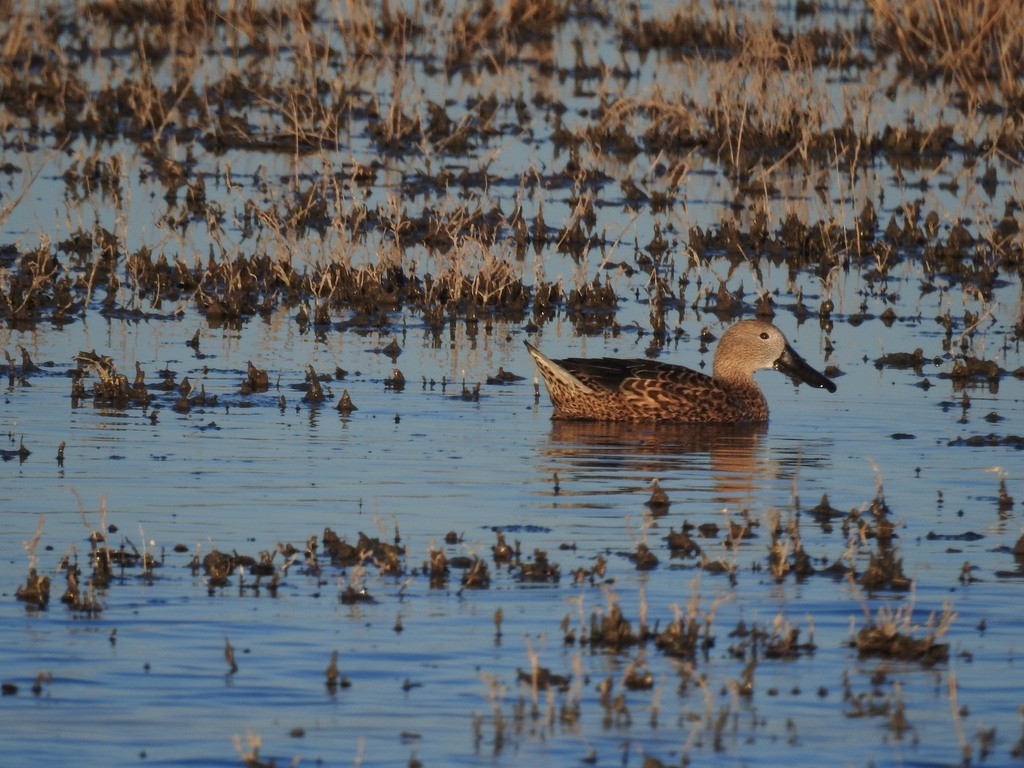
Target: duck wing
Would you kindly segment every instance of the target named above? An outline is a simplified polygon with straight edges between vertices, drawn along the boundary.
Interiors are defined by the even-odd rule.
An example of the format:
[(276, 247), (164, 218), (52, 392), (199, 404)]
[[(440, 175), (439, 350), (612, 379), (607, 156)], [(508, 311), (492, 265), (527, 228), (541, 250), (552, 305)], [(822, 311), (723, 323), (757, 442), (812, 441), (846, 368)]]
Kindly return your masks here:
[(571, 358), (555, 361), (561, 366), (589, 387), (611, 391), (618, 391), (629, 382), (646, 386), (650, 384), (656, 384), (681, 391), (697, 390), (718, 386), (710, 376), (682, 366), (644, 359), (605, 358)]
[[(681, 366), (641, 359), (626, 359), (600, 358), (592, 359), (573, 358), (557, 362), (591, 389), (607, 392), (616, 396), (624, 409), (636, 420), (700, 423), (762, 421), (767, 417), (756, 415), (750, 409), (750, 404), (737, 397), (738, 393), (706, 374)], [(756, 392), (753, 396), (757, 409), (760, 395)]]

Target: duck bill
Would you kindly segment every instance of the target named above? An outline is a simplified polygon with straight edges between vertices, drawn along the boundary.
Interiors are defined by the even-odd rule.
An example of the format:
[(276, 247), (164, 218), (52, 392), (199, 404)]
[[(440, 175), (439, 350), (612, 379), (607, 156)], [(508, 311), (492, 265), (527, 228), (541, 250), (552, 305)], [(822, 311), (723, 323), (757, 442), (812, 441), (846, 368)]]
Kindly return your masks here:
[(836, 386), (833, 381), (812, 367), (791, 347), (787, 345), (784, 351), (774, 364), (773, 368), (787, 375), (797, 382), (802, 382), (817, 388), (823, 388), (831, 392), (836, 392)]

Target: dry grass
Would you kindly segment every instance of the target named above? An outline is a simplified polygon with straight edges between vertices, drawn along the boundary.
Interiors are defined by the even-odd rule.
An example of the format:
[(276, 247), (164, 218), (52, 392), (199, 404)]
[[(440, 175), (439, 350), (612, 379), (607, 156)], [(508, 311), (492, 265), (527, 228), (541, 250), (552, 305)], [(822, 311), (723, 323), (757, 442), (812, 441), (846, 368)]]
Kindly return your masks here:
[(1024, 92), (1024, 5), (1018, 0), (1006, 2), (990, 2), (986, 0), (910, 0), (906, 2), (891, 0), (867, 0), (876, 21), (875, 35), (880, 45), (894, 52), (904, 68), (919, 77), (930, 78), (937, 75), (953, 79), (961, 90), (974, 102), (993, 100), (1000, 96), (1020, 108), (1020, 100)]
[(951, 603), (945, 603), (940, 613), (931, 612), (923, 625), (913, 621), (915, 602), (913, 592), (911, 598), (898, 606), (881, 605), (873, 615), (862, 599), (862, 607), (868, 621), (857, 633), (852, 645), (863, 655), (878, 656), (886, 658), (920, 661), (928, 665), (948, 659), (948, 645), (939, 642), (949, 631), (957, 617)]
[[(969, 161), (1020, 164), (1024, 149), (1013, 122), (969, 106), (960, 124), (878, 126), (888, 110), (881, 51), (896, 51), (910, 68), (946, 73), (958, 88), (997, 89), (1009, 99), (1020, 84), (1020, 17), (1009, 4), (874, 3), (877, 50), (866, 53), (850, 32), (792, 26), (769, 10), (689, 3), (667, 12), (557, 0), (507, 0), (486, 4), (336, 2), (331, 4), (212, 3), (205, 0), (99, 0), (71, 20), (58, 5), (22, 6), (11, 15), (0, 53), (0, 137), (10, 146), (57, 139), (68, 217), (93, 239), (69, 246), (82, 272), (32, 271), (57, 253), (41, 238), (39, 258), (22, 255), (20, 272), (4, 267), (0, 315), (27, 324), (52, 316), (62, 322), (93, 307), (93, 287), (108, 287), (104, 310), (137, 312), (187, 300), (216, 317), (237, 319), (313, 302), (324, 320), (350, 307), (371, 324), (387, 322), (384, 313), (412, 306), (434, 330), (451, 317), (527, 316), (531, 299), (538, 322), (565, 312), (582, 333), (614, 330), (619, 277), (635, 270), (621, 255), (634, 245), (636, 265), (647, 273), (653, 354), (672, 333), (668, 316), (683, 296), (671, 270), (681, 248), (696, 254), (697, 303), (726, 317), (748, 310), (726, 278), (718, 295), (700, 283), (713, 256), (753, 265), (766, 253), (819, 273), (827, 295), (837, 271), (869, 261), (880, 285), (904, 258), (926, 250), (942, 257), (934, 269), (956, 272), (975, 259), (983, 281), (1020, 258), (1020, 228), (1012, 215), (979, 225), (983, 241), (966, 253), (914, 242), (911, 229), (885, 242), (878, 227), (854, 220), (888, 181), (862, 182), (888, 161), (899, 174), (924, 169), (934, 178), (944, 171), (952, 142)], [(695, 169), (721, 176), (721, 194), (739, 214), (713, 234), (687, 225), (686, 203)], [(129, 247), (124, 221), (161, 186), (168, 208), (153, 214), (160, 241)], [(541, 267), (549, 255), (568, 256), (577, 268), (555, 265), (575, 286), (544, 285)], [(93, 210), (112, 207), (119, 222), (101, 234)], [(31, 189), (34, 175), (0, 212), (3, 222)], [(214, 254), (206, 265), (163, 270), (208, 252)], [(66, 292), (51, 297), (46, 283), (66, 278)], [(642, 76), (648, 58), (659, 57), (657, 78)], [(944, 92), (937, 109), (960, 106), (954, 93)], [(605, 42), (619, 45), (619, 61), (608, 60)], [(249, 168), (269, 157), (268, 164), (243, 176), (230, 167)], [(605, 279), (592, 268), (598, 254), (608, 266)], [(553, 162), (533, 148), (554, 143)], [(636, 229), (653, 218), (654, 238)], [(524, 150), (526, 169), (509, 172)]]

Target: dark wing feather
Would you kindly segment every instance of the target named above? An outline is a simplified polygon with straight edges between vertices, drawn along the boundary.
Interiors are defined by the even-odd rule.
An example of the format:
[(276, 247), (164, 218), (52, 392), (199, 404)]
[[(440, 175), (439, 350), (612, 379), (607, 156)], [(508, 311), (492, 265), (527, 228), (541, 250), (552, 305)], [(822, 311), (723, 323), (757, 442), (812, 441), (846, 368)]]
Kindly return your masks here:
[(662, 420), (696, 423), (742, 421), (751, 418), (744, 406), (727, 387), (706, 374), (685, 367), (642, 359), (627, 359), (600, 358), (594, 359), (571, 358), (557, 362), (591, 388), (613, 393), (634, 418), (646, 420)]
[(623, 383), (631, 379), (647, 382), (656, 380), (663, 384), (684, 389), (708, 387), (714, 383), (711, 377), (704, 374), (682, 366), (642, 359), (605, 358), (570, 358), (554, 361), (591, 388), (617, 391), (622, 387)]

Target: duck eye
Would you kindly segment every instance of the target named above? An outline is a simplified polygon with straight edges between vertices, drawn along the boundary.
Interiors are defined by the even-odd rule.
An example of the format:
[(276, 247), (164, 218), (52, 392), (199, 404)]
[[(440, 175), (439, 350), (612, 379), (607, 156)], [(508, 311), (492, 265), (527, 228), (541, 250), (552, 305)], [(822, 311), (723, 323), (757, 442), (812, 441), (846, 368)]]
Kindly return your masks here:
[(760, 337), (761, 339), (766, 340), (769, 338), (769, 334), (766, 332), (761, 332)]

